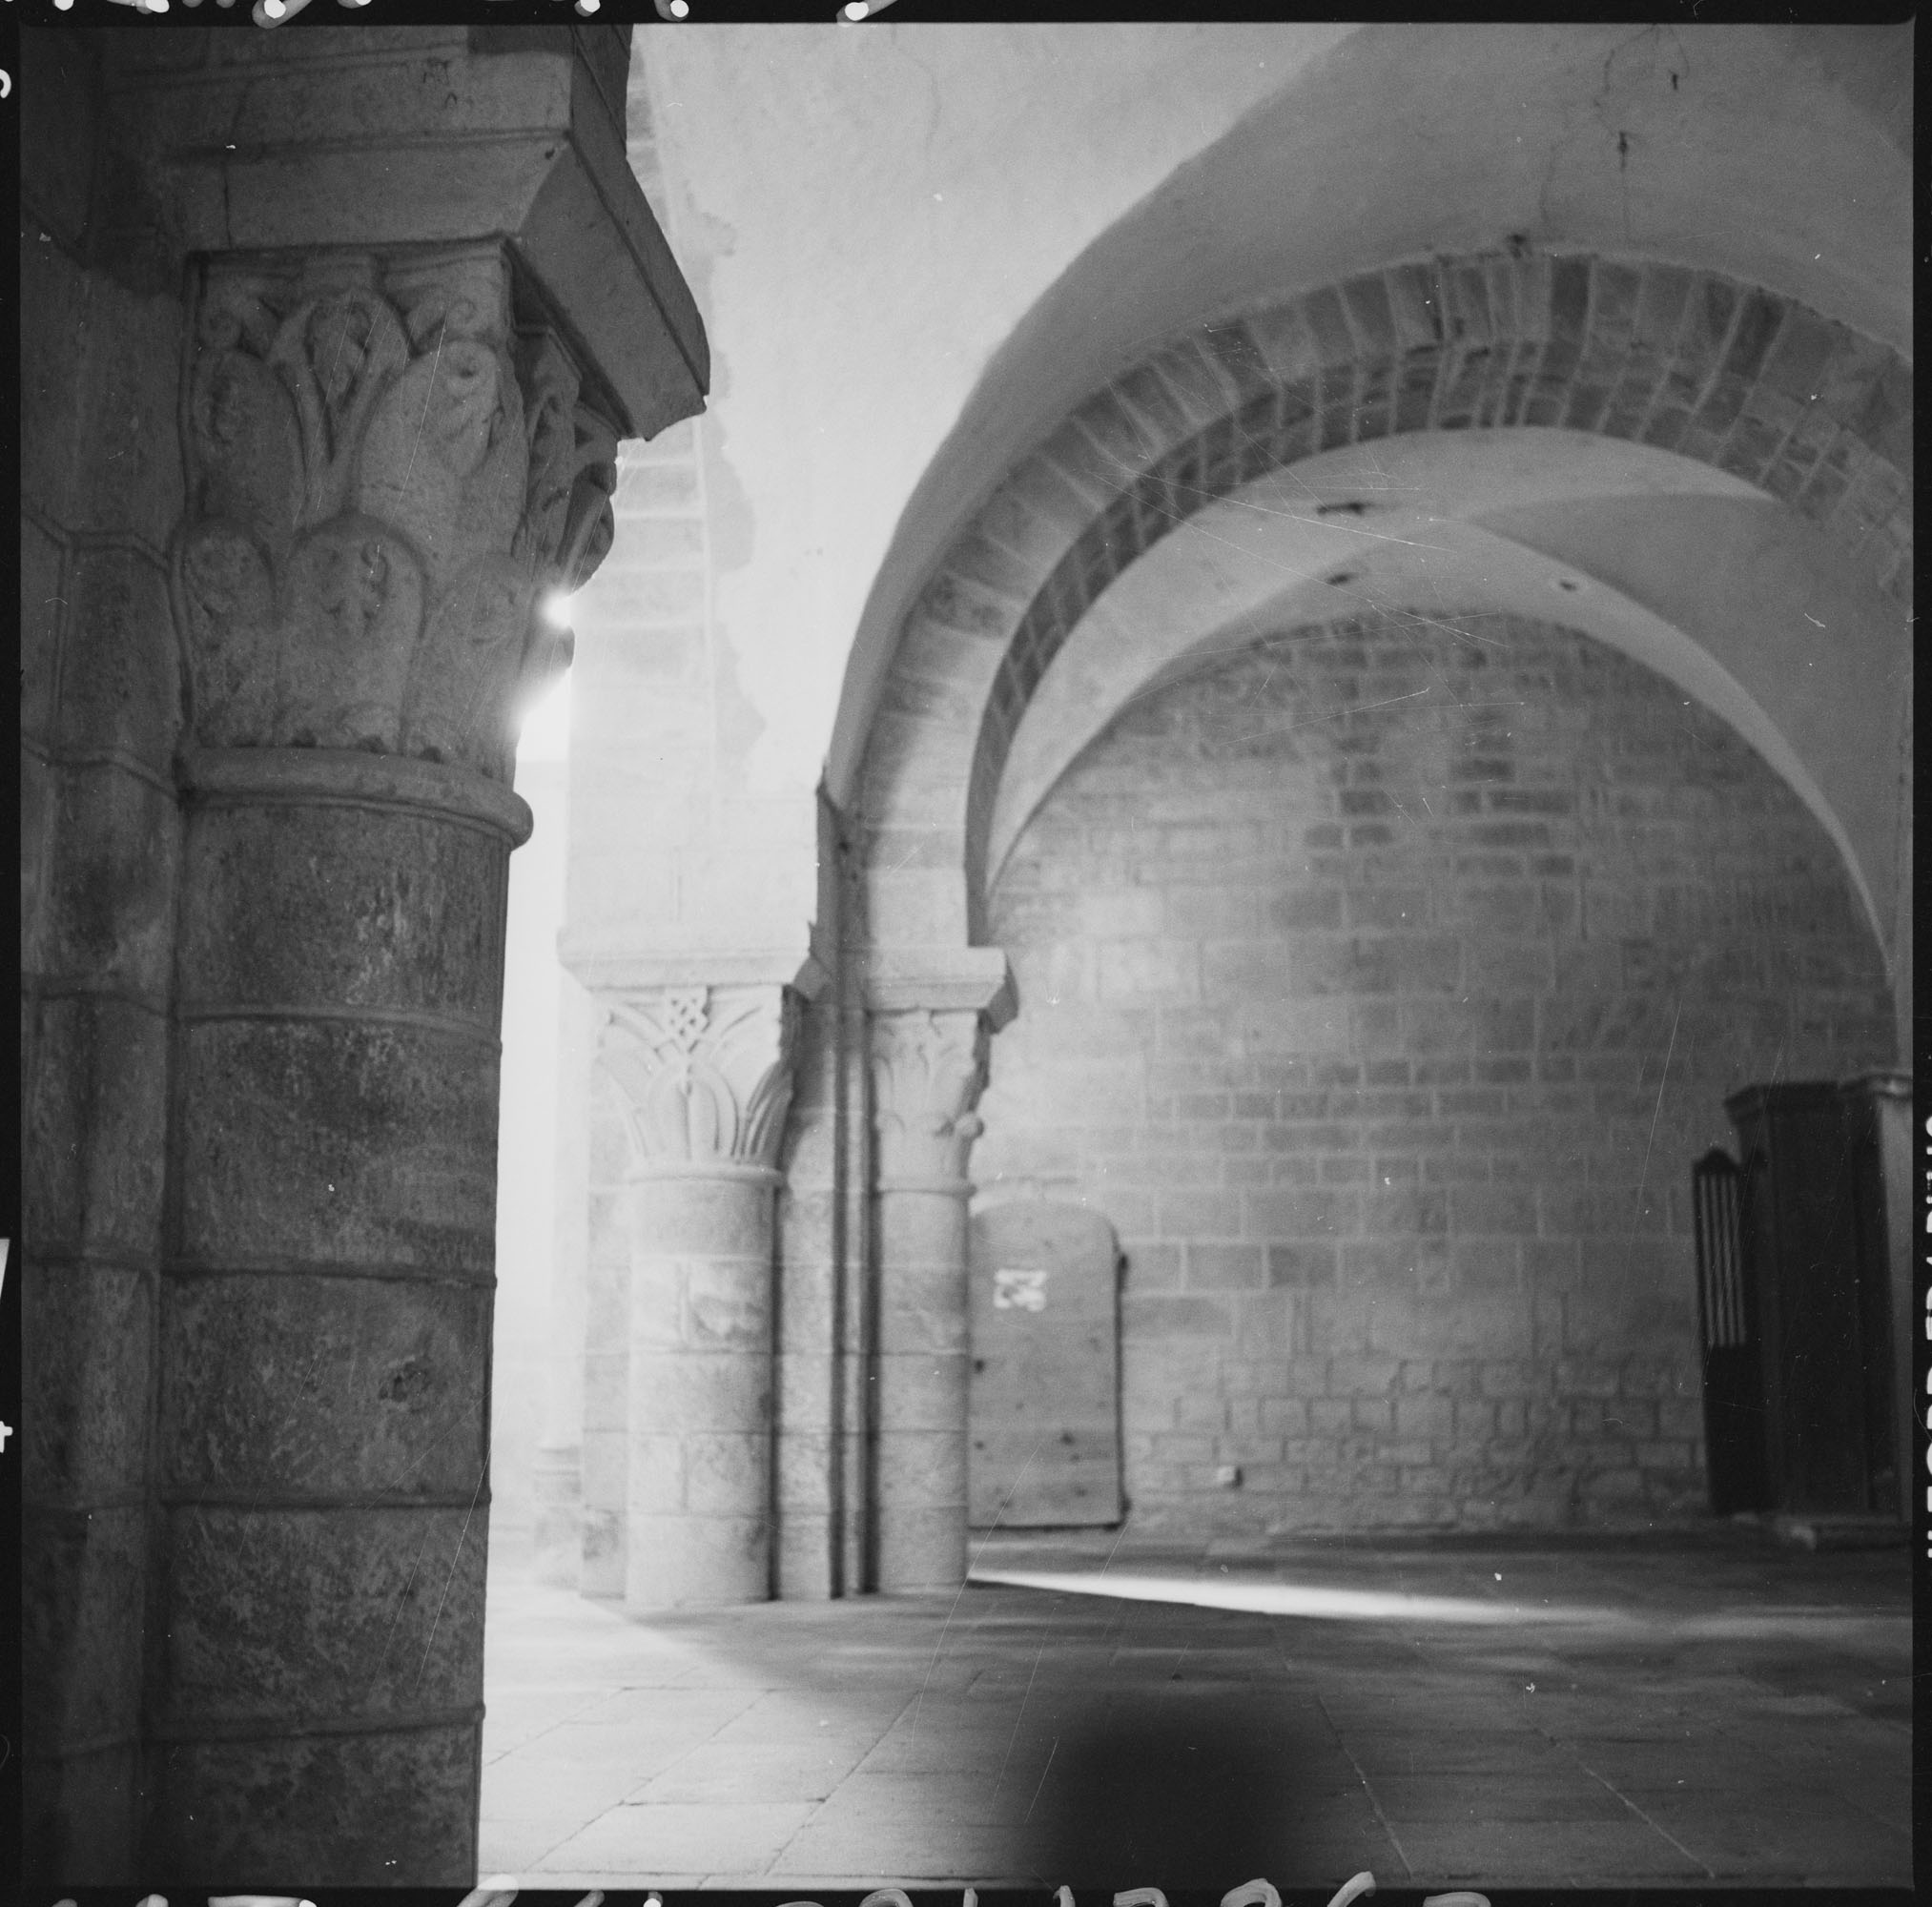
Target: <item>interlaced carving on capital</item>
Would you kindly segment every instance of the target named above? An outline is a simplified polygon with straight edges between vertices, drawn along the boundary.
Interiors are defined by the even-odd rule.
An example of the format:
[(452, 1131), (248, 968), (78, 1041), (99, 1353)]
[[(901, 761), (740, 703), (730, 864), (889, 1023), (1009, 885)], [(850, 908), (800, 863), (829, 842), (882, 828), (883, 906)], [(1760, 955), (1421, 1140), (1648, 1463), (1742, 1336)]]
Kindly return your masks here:
[(462, 764), (507, 780), (520, 710), (568, 660), (569, 637), (542, 614), (545, 597), (586, 581), (610, 544), (616, 431), (582, 400), (580, 373), (553, 334), (521, 335), (513, 324), (508, 263), (502, 251), (429, 255), (318, 254), (293, 264), (220, 258), (206, 265), (198, 295), (186, 439), (190, 503), (174, 549), (175, 607), (188, 660), (195, 738), (201, 747), (345, 747)]
[(974, 1108), (986, 1083), (989, 1036), (979, 1012), (917, 1010), (875, 1015), (872, 1030), (879, 1180), (963, 1182), (970, 1148), (984, 1127)]
[(604, 995), (603, 1064), (621, 1089), (626, 1121), (644, 1166), (716, 1166), (771, 1169), (775, 1165), (792, 1090), (796, 1044), (796, 1007), (785, 987), (695, 988)]

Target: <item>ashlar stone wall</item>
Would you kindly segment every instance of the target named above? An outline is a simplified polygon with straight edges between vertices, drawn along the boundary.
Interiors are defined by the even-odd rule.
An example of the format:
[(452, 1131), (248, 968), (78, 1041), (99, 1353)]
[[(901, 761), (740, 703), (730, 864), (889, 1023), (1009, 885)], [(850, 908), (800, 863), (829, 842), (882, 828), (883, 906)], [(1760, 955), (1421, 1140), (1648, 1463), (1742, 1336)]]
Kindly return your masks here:
[(1700, 1510), (1704, 1501), (1689, 1169), (1699, 1152), (1730, 1139), (1723, 1097), (1754, 1079), (1841, 1077), (1888, 1059), (1891, 1013), (1880, 952), (1832, 844), (1796, 796), (1736, 735), (1661, 678), (1580, 634), (1511, 618), (1373, 615), (1273, 634), (1133, 705), (1078, 762), (1023, 830), (989, 898), (991, 936), (1013, 960), (1021, 1010), (995, 1044), (975, 1175), (983, 1200), (1035, 1193), (1085, 1199), (1116, 1224), (1129, 1260), (1121, 1311), (1126, 1489), (1140, 1527), (1247, 1530), (1323, 1527), (1593, 1523)]

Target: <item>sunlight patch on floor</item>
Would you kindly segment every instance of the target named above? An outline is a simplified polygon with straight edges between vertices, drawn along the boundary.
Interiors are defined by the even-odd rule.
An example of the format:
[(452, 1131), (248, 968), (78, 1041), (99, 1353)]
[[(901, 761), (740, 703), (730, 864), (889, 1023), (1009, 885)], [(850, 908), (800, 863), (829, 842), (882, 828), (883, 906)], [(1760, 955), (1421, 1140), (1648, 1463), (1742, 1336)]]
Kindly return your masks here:
[(1063, 1572), (975, 1569), (973, 1581), (1047, 1590), (1314, 1619), (1370, 1621), (1412, 1621), (1497, 1626), (1541, 1623), (1599, 1627), (1627, 1627), (1636, 1620), (1625, 1611), (1602, 1607), (1522, 1603), (1233, 1580), (1219, 1583), (1189, 1577), (1120, 1572)]

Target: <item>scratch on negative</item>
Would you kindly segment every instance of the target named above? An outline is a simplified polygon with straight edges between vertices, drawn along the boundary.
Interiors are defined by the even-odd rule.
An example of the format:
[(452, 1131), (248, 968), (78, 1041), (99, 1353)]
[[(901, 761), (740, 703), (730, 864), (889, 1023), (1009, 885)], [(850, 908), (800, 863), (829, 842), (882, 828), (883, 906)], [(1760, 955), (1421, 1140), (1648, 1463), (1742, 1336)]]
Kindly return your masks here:
[(1636, 1207), (1633, 1217), (1633, 1228), (1641, 1215), (1643, 1189), (1655, 1131), (1661, 1110), (1661, 1106), (1681, 1010), (1681, 995), (1675, 1004), (1672, 1028), (1659, 1082), (1657, 1097), (1636, 1190)]
[(1040, 1778), (1022, 1823), (1029, 1821), (1038, 1800), (1058, 1748), (1058, 1737), (1053, 1742), (1046, 1763), (1042, 1770)]
[(427, 1641), (416, 1686), (419, 1691), (433, 1646), (434, 1639), (466, 1537), (467, 1530), (484, 1482), (488, 1474), (488, 1458), (480, 1469), (479, 1481), (467, 1508), (442, 1592)]

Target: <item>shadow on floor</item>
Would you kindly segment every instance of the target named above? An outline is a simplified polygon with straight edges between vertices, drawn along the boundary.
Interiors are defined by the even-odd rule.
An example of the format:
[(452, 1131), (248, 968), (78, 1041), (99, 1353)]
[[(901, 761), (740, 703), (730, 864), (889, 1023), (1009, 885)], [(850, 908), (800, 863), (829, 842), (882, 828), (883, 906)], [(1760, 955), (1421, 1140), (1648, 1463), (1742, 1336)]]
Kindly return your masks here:
[(1353, 1779), (1333, 1754), (1332, 1734), (1317, 1707), (1270, 1703), (1230, 1688), (1197, 1685), (1165, 1692), (1139, 1692), (1112, 1696), (1101, 1714), (1080, 1717), (1059, 1737), (1017, 1841), (1022, 1860), (1039, 1875), (1079, 1876), (1084, 1882), (1125, 1890), (1158, 1875), (1163, 1887), (1226, 1887), (1229, 1875), (1304, 1877), (1333, 1870), (1339, 1813), (1355, 1816), (1353, 1840), (1366, 1866), (1384, 1840)]

